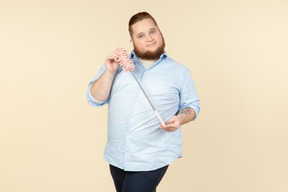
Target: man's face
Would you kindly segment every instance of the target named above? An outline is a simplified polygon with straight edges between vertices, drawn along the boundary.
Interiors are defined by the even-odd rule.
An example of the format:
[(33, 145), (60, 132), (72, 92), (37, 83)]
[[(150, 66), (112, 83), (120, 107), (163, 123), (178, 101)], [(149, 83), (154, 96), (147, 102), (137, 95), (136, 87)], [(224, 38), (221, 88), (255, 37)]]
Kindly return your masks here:
[(140, 21), (132, 25), (132, 30), (133, 32), (132, 36), (131, 43), (133, 43), (134, 49), (135, 54), (140, 58), (146, 60), (155, 60), (159, 59), (161, 55), (164, 51), (165, 45), (164, 39), (159, 29), (155, 23), (154, 24), (153, 20), (148, 18)]

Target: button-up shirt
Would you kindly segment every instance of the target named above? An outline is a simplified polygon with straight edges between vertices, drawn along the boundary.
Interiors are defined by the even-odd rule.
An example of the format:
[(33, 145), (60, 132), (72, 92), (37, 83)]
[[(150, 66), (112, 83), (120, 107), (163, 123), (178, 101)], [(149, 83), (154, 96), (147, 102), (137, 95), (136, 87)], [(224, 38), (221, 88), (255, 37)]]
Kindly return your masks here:
[[(104, 153), (104, 159), (110, 164), (126, 171), (146, 171), (158, 169), (171, 163), (178, 158), (182, 157), (182, 140), (181, 125), (175, 132), (168, 132), (160, 128), (160, 122), (133, 76), (130, 72), (125, 72), (120, 66), (117, 71), (114, 78), (109, 97), (104, 101), (95, 100), (90, 93), (91, 84), (101, 76), (105, 70), (105, 63), (94, 79), (89, 83), (87, 94), (87, 100), (89, 104), (95, 107), (99, 107), (108, 104), (108, 138)], [(165, 122), (178, 113), (181, 109), (189, 107), (195, 111), (197, 117), (200, 110), (199, 105), (199, 100), (193, 80), (188, 69), (183, 65), (178, 63), (169, 57), (165, 53), (161, 55), (160, 59), (146, 70), (134, 53), (133, 51), (130, 56), (135, 65), (135, 75), (145, 91), (151, 102), (162, 118)]]

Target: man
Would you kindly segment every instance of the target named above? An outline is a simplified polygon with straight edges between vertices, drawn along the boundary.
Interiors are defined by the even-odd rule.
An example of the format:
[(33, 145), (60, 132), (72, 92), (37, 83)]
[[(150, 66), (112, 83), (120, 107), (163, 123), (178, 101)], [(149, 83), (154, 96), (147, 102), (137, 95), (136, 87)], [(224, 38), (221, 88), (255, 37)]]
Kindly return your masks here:
[(117, 192), (154, 192), (165, 173), (169, 164), (182, 156), (182, 146), (181, 125), (193, 120), (196, 118), (200, 110), (198, 97), (193, 80), (187, 68), (168, 57), (164, 50), (165, 46), (165, 42), (161, 32), (154, 18), (148, 12), (141, 12), (133, 15), (129, 22), (129, 31), (134, 49), (131, 54), (131, 58), (135, 65), (134, 73), (144, 89), (146, 93), (164, 121), (167, 122), (165, 126), (162, 125), (155, 114), (131, 73), (125, 71), (120, 67), (116, 57), (112, 54), (106, 58), (105, 64), (103, 65), (98, 74), (90, 83), (88, 87), (87, 97), (88, 103), (95, 107), (99, 107), (108, 104), (108, 140), (105, 148), (104, 157), (106, 161), (110, 164), (110, 170)]

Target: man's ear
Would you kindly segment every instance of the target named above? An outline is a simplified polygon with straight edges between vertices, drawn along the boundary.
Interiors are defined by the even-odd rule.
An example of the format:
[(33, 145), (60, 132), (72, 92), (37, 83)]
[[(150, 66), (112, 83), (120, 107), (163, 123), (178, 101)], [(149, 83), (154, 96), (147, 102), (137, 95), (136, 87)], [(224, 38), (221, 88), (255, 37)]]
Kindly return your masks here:
[(130, 42), (131, 43), (133, 44), (133, 41), (131, 37)]

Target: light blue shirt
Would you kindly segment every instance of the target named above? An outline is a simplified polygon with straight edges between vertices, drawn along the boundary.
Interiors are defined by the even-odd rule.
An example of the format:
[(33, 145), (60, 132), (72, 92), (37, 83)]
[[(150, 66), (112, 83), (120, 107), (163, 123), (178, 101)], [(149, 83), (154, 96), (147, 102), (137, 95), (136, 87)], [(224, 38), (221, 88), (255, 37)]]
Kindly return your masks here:
[[(110, 164), (126, 171), (146, 171), (158, 169), (171, 163), (182, 156), (182, 142), (181, 125), (175, 132), (167, 132), (160, 128), (160, 122), (140, 88), (130, 72), (126, 72), (120, 67), (116, 72), (109, 97), (106, 101), (99, 101), (94, 99), (90, 92), (91, 84), (101, 76), (106, 69), (104, 64), (95, 78), (89, 83), (87, 94), (87, 100), (89, 104), (95, 107), (100, 107), (108, 103), (108, 139), (104, 153), (104, 159)], [(196, 118), (200, 110), (199, 105), (199, 100), (194, 83), (189, 71), (186, 67), (169, 58), (165, 52), (156, 63), (146, 70), (132, 51), (131, 57), (135, 65), (134, 73), (157, 111), (165, 122), (167, 121), (179, 111), (184, 108), (189, 107), (196, 111)]]

